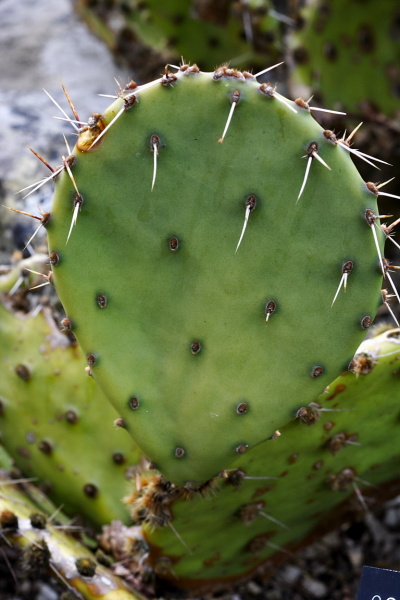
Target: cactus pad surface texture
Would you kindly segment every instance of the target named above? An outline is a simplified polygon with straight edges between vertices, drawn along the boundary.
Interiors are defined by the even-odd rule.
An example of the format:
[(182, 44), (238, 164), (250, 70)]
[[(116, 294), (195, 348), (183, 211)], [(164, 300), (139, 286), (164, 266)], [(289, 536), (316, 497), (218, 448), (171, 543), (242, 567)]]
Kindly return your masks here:
[[(71, 515), (86, 515), (87, 520), (98, 527), (113, 519), (128, 520), (128, 512), (120, 500), (131, 487), (125, 476), (127, 468), (138, 463), (140, 456), (138, 449), (126, 432), (114, 426), (113, 422), (118, 415), (92, 379), (86, 375), (84, 355), (78, 345), (70, 342), (65, 334), (60, 332), (49, 307), (36, 314), (17, 314), (10, 310), (11, 297), (6, 294), (0, 304), (0, 326), (1, 336), (0, 361), (2, 376), (0, 382), (0, 428), (2, 444), (12, 457), (15, 465), (28, 477), (35, 477), (48, 495)], [(8, 276), (0, 277), (0, 290), (6, 290), (6, 279), (12, 282), (25, 267), (34, 267), (32, 258), (15, 267)]]
[[(299, 406), (282, 429), (280, 438), (260, 445), (238, 460), (235, 469), (228, 469), (222, 478), (214, 480), (212, 488), (204, 491), (188, 503), (184, 495), (174, 500), (174, 491), (164, 495), (164, 512), (173, 515), (173, 524), (186, 544), (186, 549), (169, 527), (155, 528), (145, 524), (144, 529), (150, 548), (148, 560), (163, 579), (187, 589), (204, 589), (224, 580), (243, 578), (262, 564), (272, 569), (292, 553), (338, 524), (373, 509), (385, 498), (399, 494), (399, 467), (400, 450), (398, 445), (399, 417), (398, 402), (400, 382), (400, 332), (397, 328), (367, 340), (361, 345), (352, 363), (352, 370), (344, 373), (333, 381), (325, 392), (309, 405)], [(142, 491), (132, 502), (133, 515), (143, 503), (145, 495)]]
[(302, 12), (303, 27), (288, 39), (295, 65), (292, 75), (293, 82), (309, 86), (327, 104), (340, 102), (347, 111), (369, 114), (379, 112), (394, 117), (400, 111), (400, 71), (399, 67), (400, 45), (398, 26), (400, 16), (399, 5), (396, 0), (386, 0), (383, 6), (373, 0), (354, 1), (349, 0), (319, 0), (308, 2)]
[[(166, 478), (176, 484), (196, 487), (218, 474), (247, 451), (274, 437), (300, 404), (311, 402), (348, 364), (372, 320), (377, 307), (382, 275), (377, 249), (383, 246), (383, 233), (377, 225), (377, 193), (366, 187), (346, 149), (323, 131), (305, 104), (287, 100), (268, 84), (260, 84), (256, 77), (224, 66), (209, 74), (184, 65), (150, 83), (122, 90), (103, 115), (92, 115), (57, 181), (50, 222), (46, 225), (55, 286), (94, 376), (116, 408), (132, 438)], [(333, 301), (349, 265), (347, 288), (343, 285)], [(233, 117), (226, 132), (228, 114)]]

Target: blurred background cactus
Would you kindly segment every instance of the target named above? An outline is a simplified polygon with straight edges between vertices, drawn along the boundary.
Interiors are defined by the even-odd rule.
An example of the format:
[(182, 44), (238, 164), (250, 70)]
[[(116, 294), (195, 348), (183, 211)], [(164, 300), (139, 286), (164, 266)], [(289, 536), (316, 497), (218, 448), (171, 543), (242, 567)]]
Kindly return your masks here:
[(242, 1), (224, 0), (218, 3), (207, 0), (174, 0), (161, 4), (156, 1), (143, 2), (131, 1), (76, 0), (75, 5), (78, 14), (84, 18), (93, 32), (102, 39), (119, 59), (134, 69), (140, 79), (148, 79), (156, 76), (166, 63), (178, 64), (183, 56), (187, 62), (197, 61), (204, 70), (211, 70), (220, 64), (229, 62), (232, 66), (246, 68), (250, 66), (261, 69), (265, 64), (265, 60), (277, 62), (282, 55), (282, 31), (287, 23), (294, 23), (290, 17), (276, 11), (272, 2), (261, 0)]
[(391, 117), (399, 113), (400, 91), (400, 13), (398, 3), (394, 0), (388, 0), (382, 7), (372, 0), (365, 0), (353, 2), (345, 0), (318, 0), (310, 3), (300, 12), (298, 29), (294, 35), (288, 37), (289, 46), (295, 67), (291, 75), (294, 84), (305, 85), (318, 100), (330, 105), (340, 105), (346, 112), (370, 118), (380, 114)]

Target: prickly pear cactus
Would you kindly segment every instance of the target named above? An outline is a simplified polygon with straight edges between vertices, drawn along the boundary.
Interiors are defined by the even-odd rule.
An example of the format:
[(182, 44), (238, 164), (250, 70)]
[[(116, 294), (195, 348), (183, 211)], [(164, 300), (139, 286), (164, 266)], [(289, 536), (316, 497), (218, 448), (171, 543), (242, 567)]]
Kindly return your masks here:
[(373, 0), (354, 2), (350, 0), (318, 0), (308, 3), (302, 14), (302, 25), (298, 32), (288, 38), (289, 44), (295, 67), (291, 77), (294, 83), (306, 85), (329, 105), (339, 101), (346, 110), (353, 112), (368, 112), (372, 109), (391, 116), (400, 110), (400, 73), (399, 69), (400, 43), (398, 32), (400, 14), (398, 2), (394, 0), (386, 0), (383, 11), (381, 5)]
[(245, 64), (255, 66), (265, 64), (265, 57), (274, 61), (282, 51), (282, 23), (278, 20), (291, 21), (275, 12), (270, 2), (263, 0), (237, 2), (230, 0), (215, 2), (208, 0), (175, 0), (161, 4), (156, 0), (151, 0), (145, 3), (139, 3), (133, 0), (127, 2), (115, 1), (111, 4), (102, 0), (75, 0), (74, 4), (78, 13), (86, 22), (94, 33), (104, 40), (117, 57), (129, 65), (140, 78), (154, 77), (167, 62), (177, 63), (183, 55), (188, 61), (195, 57), (205, 68), (213, 69), (215, 65), (231, 60), (236, 67)]
[(243, 454), (275, 436), (301, 404), (310, 403), (347, 364), (370, 324), (376, 310), (384, 267), (381, 252), (383, 237), (377, 217), (378, 187), (364, 184), (348, 154), (346, 144), (319, 126), (306, 103), (287, 100), (268, 84), (260, 85), (254, 75), (223, 67), (210, 74), (185, 65), (144, 86), (127, 88), (103, 114), (91, 117), (56, 181), (54, 200), (47, 228), (54, 281), (73, 329), (83, 348), (92, 373), (114, 405), (130, 434), (162, 474), (175, 484), (197, 487), (223, 470)]
[[(312, 403), (302, 406), (300, 401), (280, 431), (281, 436), (272, 442), (264, 442), (239, 459), (232, 468), (188, 499), (188, 491), (172, 488), (158, 477), (142, 477), (143, 487), (129, 499), (134, 519), (144, 522), (143, 529), (151, 551), (146, 558), (160, 579), (174, 586), (204, 591), (208, 588), (242, 579), (263, 564), (273, 568), (297, 550), (352, 515), (373, 510), (383, 499), (393, 497), (400, 492), (399, 461), (400, 457), (398, 400), (400, 387), (400, 330), (395, 329), (363, 342), (351, 364), (351, 370), (341, 375)], [(153, 526), (172, 522), (174, 528)]]
[[(1, 441), (12, 457), (16, 466), (27, 476), (36, 477), (49, 495), (71, 515), (86, 514), (89, 521), (99, 527), (105, 522), (118, 518), (127, 521), (129, 516), (121, 500), (131, 486), (125, 476), (127, 469), (139, 463), (140, 453), (127, 434), (112, 423), (118, 416), (91, 378), (86, 375), (84, 358), (81, 349), (61, 333), (49, 307), (36, 314), (16, 314), (0, 302), (0, 331), (1, 337), (0, 360), (2, 376), (0, 380), (0, 423)], [(28, 265), (32, 268), (33, 258), (23, 262), (0, 281), (0, 288), (8, 287)], [(3, 296), (4, 301), (10, 306), (14, 296)]]

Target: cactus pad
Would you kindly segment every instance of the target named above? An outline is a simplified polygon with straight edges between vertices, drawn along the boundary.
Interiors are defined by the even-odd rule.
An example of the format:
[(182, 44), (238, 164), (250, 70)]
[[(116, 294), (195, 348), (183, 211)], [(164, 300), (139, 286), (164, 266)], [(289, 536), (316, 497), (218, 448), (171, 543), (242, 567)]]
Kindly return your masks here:
[[(297, 550), (354, 515), (372, 510), (384, 500), (397, 495), (400, 489), (399, 465), (400, 449), (396, 442), (399, 434), (400, 332), (397, 328), (362, 343), (351, 365), (352, 370), (341, 375), (310, 405), (298, 407), (281, 431), (280, 439), (262, 444), (242, 457), (213, 484), (188, 500), (184, 493), (177, 497), (176, 489), (163, 489), (154, 477), (132, 500), (132, 514), (136, 519), (146, 498), (147, 520), (144, 529), (150, 548), (148, 561), (159, 577), (176, 586), (198, 591), (244, 578), (263, 564), (274, 567)], [(169, 527), (152, 527), (159, 516), (161, 506), (166, 523), (169, 515), (180, 540)]]
[(104, 40), (108, 47), (141, 78), (154, 77), (166, 63), (176, 62), (183, 56), (190, 61), (194, 56), (206, 68), (212, 69), (217, 64), (230, 60), (238, 67), (246, 62), (255, 66), (264, 64), (266, 54), (271, 61), (278, 57), (282, 50), (282, 41), (281, 24), (275, 17), (270, 15), (271, 3), (267, 0), (251, 0), (251, 2), (238, 2), (231, 0), (220, 2), (213, 2), (209, 0), (171, 0), (161, 6), (157, 0), (149, 0), (145, 3), (139, 3), (134, 0), (123, 1), (117, 0), (111, 4), (102, 0), (74, 0), (75, 8), (94, 33)]
[(86, 514), (91, 523), (100, 526), (103, 522), (117, 518), (127, 521), (128, 515), (121, 500), (130, 487), (125, 475), (127, 467), (138, 464), (140, 453), (126, 432), (114, 426), (112, 421), (118, 416), (94, 381), (85, 374), (85, 362), (80, 348), (59, 331), (49, 308), (36, 315), (17, 316), (0, 303), (0, 329), (2, 342), (0, 356), (2, 377), (0, 383), (0, 428), (2, 443), (14, 460), (14, 464), (27, 476), (37, 477), (40, 483), (54, 501), (64, 506), (64, 510), (71, 515)]
[[(199, 485), (229, 466), (239, 456), (272, 437), (300, 404), (308, 404), (345, 368), (371, 322), (377, 306), (381, 281), (377, 247), (383, 245), (383, 232), (376, 230), (377, 195), (366, 187), (344, 147), (325, 134), (306, 107), (284, 98), (271, 85), (259, 84), (254, 76), (223, 67), (210, 74), (186, 65), (152, 83), (124, 91), (102, 115), (94, 116), (81, 134), (68, 163), (74, 182), (66, 168), (57, 181), (51, 217), (47, 227), (55, 286), (93, 374), (118, 411), (132, 437), (166, 478), (180, 485)], [(346, 282), (333, 303), (348, 266)]]
[(393, 116), (400, 110), (400, 72), (399, 68), (400, 46), (398, 31), (400, 14), (398, 2), (394, 0), (386, 0), (384, 10), (375, 0), (365, 0), (361, 2), (353, 2), (349, 0), (336, 0), (332, 2), (320, 0), (308, 4), (302, 14), (303, 27), (289, 39), (295, 66), (292, 76), (294, 83), (307, 85), (326, 103), (340, 102), (349, 111), (370, 114), (371, 110), (381, 112)]

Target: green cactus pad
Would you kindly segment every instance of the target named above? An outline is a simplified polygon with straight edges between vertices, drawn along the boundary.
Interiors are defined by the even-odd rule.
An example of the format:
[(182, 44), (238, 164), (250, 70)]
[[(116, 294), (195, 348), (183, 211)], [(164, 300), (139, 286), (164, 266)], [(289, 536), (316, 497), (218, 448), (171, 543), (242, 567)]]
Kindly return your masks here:
[[(299, 404), (308, 404), (346, 366), (371, 322), (378, 303), (381, 278), (373, 231), (382, 245), (382, 233), (364, 218), (367, 209), (377, 214), (376, 195), (367, 189), (345, 149), (326, 138), (309, 111), (282, 97), (270, 86), (259, 84), (253, 76), (224, 67), (210, 74), (183, 65), (176, 74), (166, 72), (163, 78), (122, 95), (97, 119), (95, 132), (88, 126), (80, 137), (70, 162), (78, 194), (66, 170), (59, 176), (47, 230), (56, 288), (95, 378), (123, 418), (129, 433), (164, 476), (178, 485), (200, 484), (221, 472), (241, 454), (272, 437)], [(346, 287), (332, 304), (348, 260), (353, 265)], [(228, 115), (235, 105), (232, 120), (221, 144)], [(311, 166), (307, 183), (298, 202), (307, 166)], [(69, 237), (73, 207), (78, 220)], [(330, 170), (314, 158), (323, 158)], [(248, 224), (238, 248), (246, 219)]]
[(125, 475), (128, 466), (138, 464), (140, 453), (126, 432), (114, 426), (112, 421), (118, 416), (92, 379), (85, 374), (85, 362), (81, 351), (77, 345), (71, 345), (65, 335), (59, 332), (49, 309), (34, 316), (16, 316), (0, 304), (0, 327), (1, 337), (0, 360), (2, 376), (0, 380), (0, 429), (2, 443), (13, 458), (14, 462), (26, 476), (37, 477), (54, 501), (64, 506), (64, 510), (70, 515), (85, 514), (91, 523), (100, 526), (103, 522), (118, 518), (127, 521), (128, 515), (121, 500), (130, 487)]
[(183, 55), (187, 61), (196, 58), (205, 68), (212, 69), (218, 64), (230, 62), (236, 66), (247, 64), (256, 67), (264, 64), (266, 55), (272, 62), (282, 52), (282, 24), (268, 13), (272, 5), (267, 0), (259, 0), (243, 3), (232, 0), (221, 2), (213, 2), (200, 0), (170, 0), (162, 5), (156, 0), (148, 0), (145, 4), (131, 0), (125, 1), (115, 0), (112, 4), (99, 0), (75, 0), (74, 5), (79, 14), (86, 22), (94, 33), (100, 37), (117, 56), (132, 67), (139, 78), (157, 76), (166, 63), (176, 63)]
[(354, 1), (350, 0), (320, 0), (308, 4), (302, 14), (302, 28), (288, 39), (295, 67), (292, 76), (293, 83), (306, 85), (330, 107), (339, 101), (346, 111), (370, 114), (372, 110), (394, 116), (400, 109), (400, 42), (398, 34), (399, 8), (397, 0), (385, 0), (384, 11), (381, 4), (373, 0)]
[[(338, 377), (312, 406), (302, 407), (299, 403), (296, 410), (281, 431), (281, 437), (260, 445), (238, 460), (224, 475), (225, 479), (218, 479), (188, 500), (188, 494), (161, 486), (154, 477), (132, 500), (132, 515), (147, 520), (144, 529), (150, 548), (149, 563), (159, 576), (174, 586), (190, 589), (195, 593), (244, 578), (263, 564), (273, 567), (303, 546), (357, 514), (375, 508), (383, 500), (398, 495), (400, 488), (399, 462), (400, 458), (398, 401), (400, 386), (400, 329), (385, 333), (362, 344), (352, 364), (352, 370)], [(154, 528), (154, 523), (160, 522), (160, 508), (166, 523), (173, 522), (174, 532), (167, 526)], [(316, 418), (307, 419), (304, 414), (313, 412)]]

